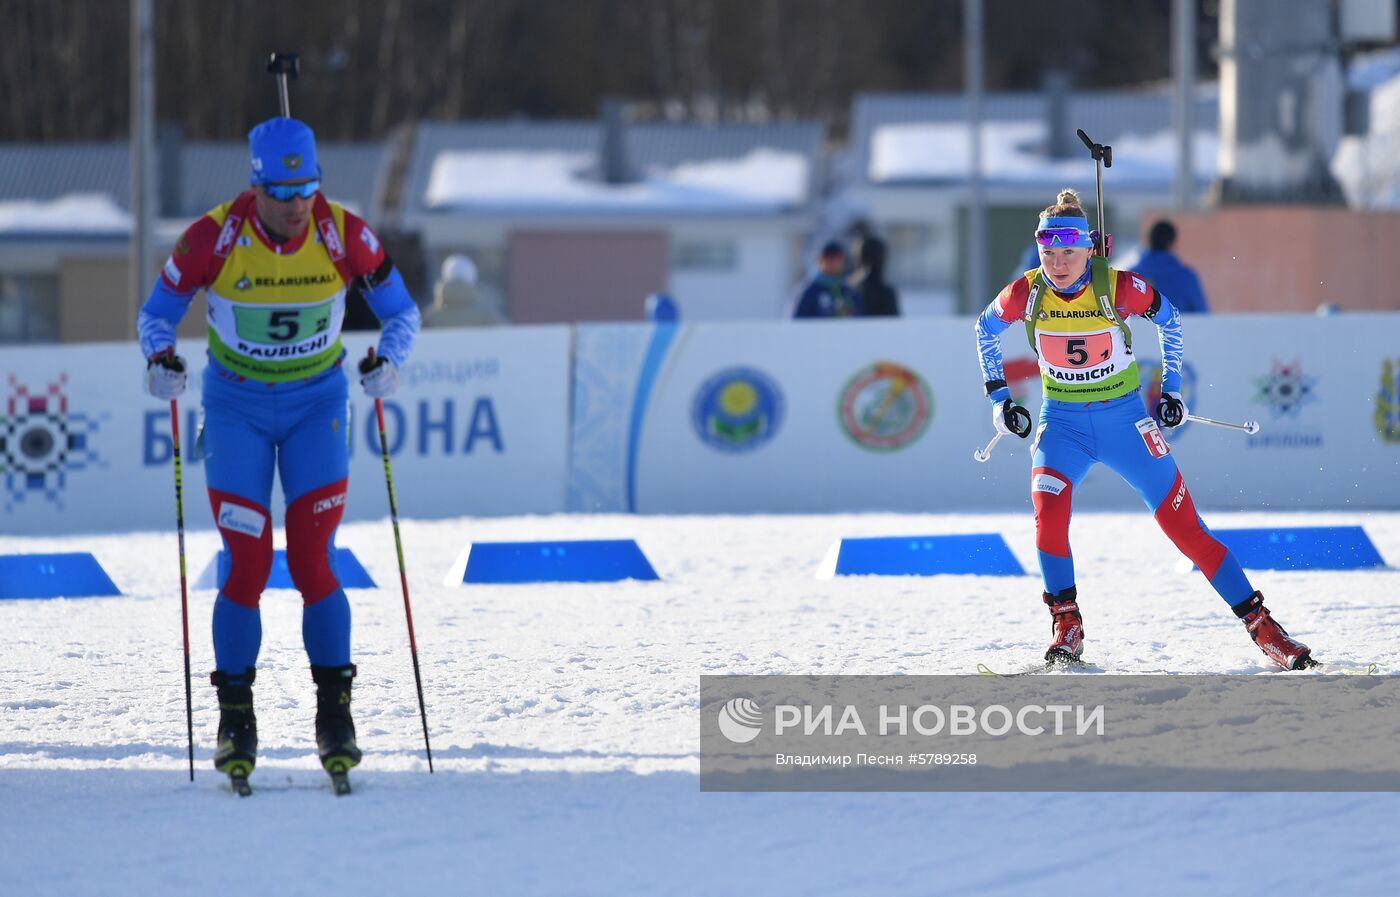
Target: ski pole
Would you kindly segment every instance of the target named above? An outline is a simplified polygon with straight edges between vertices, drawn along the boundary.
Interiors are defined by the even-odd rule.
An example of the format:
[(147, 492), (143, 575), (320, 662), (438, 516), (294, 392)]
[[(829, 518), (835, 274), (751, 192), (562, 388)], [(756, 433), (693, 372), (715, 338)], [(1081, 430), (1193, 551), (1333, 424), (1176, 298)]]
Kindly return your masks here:
[(186, 558), (183, 513), (182, 465), (181, 461), (178, 402), (173, 398), (170, 403), (178, 541), (185, 685), (185, 697), (190, 781), (194, 781), (194, 755), (190, 645), (188, 618)]
[(299, 55), (295, 53), (283, 53), (273, 52), (266, 67), (268, 72), (278, 79), (280, 110), (281, 116), (285, 118), (291, 118), (288, 85), (288, 81), (297, 79), (299, 72)]
[(980, 463), (985, 463), (990, 457), (991, 453), (997, 444), (1005, 434), (998, 431), (984, 448), (979, 450), (974, 450), (973, 456), (976, 461)]
[(1240, 430), (1250, 435), (1257, 434), (1260, 430), (1260, 425), (1257, 421), (1247, 420), (1242, 423), (1234, 423), (1221, 421), (1191, 414), (1186, 414), (1185, 420), (1228, 429)]
[(1089, 150), (1096, 164), (1096, 188), (1097, 222), (1099, 237), (1099, 254), (1106, 258), (1111, 254), (1111, 247), (1105, 225), (1105, 211), (1103, 197), (1102, 168), (1112, 166), (1112, 146), (1094, 143), (1082, 129), (1077, 129), (1076, 133)]
[[(414, 631), (404, 557), (397, 513), (390, 458), (387, 441), (382, 399), (375, 398), (375, 407), (393, 531), (400, 574), (408, 634), (427, 758), (430, 774), (434, 772), (419, 662)], [(375, 350), (371, 347), (368, 355), (373, 358)]]

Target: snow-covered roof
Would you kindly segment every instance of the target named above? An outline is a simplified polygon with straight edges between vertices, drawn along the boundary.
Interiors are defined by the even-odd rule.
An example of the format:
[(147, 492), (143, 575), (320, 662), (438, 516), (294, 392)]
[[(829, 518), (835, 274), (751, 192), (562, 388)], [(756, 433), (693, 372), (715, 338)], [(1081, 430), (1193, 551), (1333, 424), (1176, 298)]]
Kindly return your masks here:
[[(110, 228), (114, 210), (126, 218), (130, 203), (129, 145), (122, 141), (89, 143), (0, 144), (0, 206), (9, 210), (7, 232), (24, 230), (86, 232), (96, 229), (79, 216), (59, 227), (50, 226), (55, 215), (83, 213), (89, 220), (102, 223), (97, 229)], [(180, 144), (178, 191), (163, 182), (158, 161), (156, 192), (166, 202), (174, 199), (174, 206), (161, 208), (163, 217), (190, 220), (247, 188), (249, 167), (246, 144), (231, 142), (193, 142)], [(364, 213), (371, 209), (384, 165), (386, 144), (322, 142), (317, 148), (328, 196)], [(22, 212), (36, 215), (34, 228), (26, 228)]]
[(11, 200), (0, 200), (0, 234), (78, 234), (96, 236), (128, 233), (130, 229), (130, 214), (116, 205), (109, 195), (97, 193), (74, 193), (52, 199), (36, 200), (27, 199)]
[[(872, 130), (867, 178), (874, 183), (898, 183), (966, 180), (970, 167), (970, 151), (967, 126), (962, 123), (885, 124)], [(991, 122), (983, 125), (983, 177), (1006, 184), (1067, 183), (1085, 176), (1087, 152), (1061, 159), (1049, 158), (1043, 151), (1046, 135), (1045, 122)], [(1176, 142), (1174, 133), (1162, 131), (1149, 135), (1125, 134), (1114, 139), (1111, 175), (1115, 183), (1169, 184), (1175, 175)], [(1218, 141), (1215, 133), (1195, 133), (1192, 158), (1198, 179), (1210, 179), (1217, 170)]]
[[(965, 181), (970, 170), (966, 102), (962, 93), (860, 94), (854, 102), (851, 143), (856, 175), (866, 183), (880, 185)], [(1066, 97), (1066, 120), (1070, 128), (1082, 128), (1096, 141), (1114, 146), (1114, 177), (1150, 185), (1168, 185), (1174, 177), (1174, 138), (1172, 128), (1172, 97), (1168, 88), (1145, 90), (1071, 92)], [(1063, 183), (1067, 176), (1081, 177), (1087, 156), (1072, 130), (1060, 138), (1068, 142), (1069, 157), (1056, 159), (1049, 152), (1048, 96), (1044, 93), (988, 93), (982, 103), (984, 176), (994, 183)], [(1202, 85), (1196, 93), (1194, 159), (1198, 177), (1208, 179), (1216, 173), (1216, 136), (1219, 112), (1216, 86)]]
[(506, 123), (426, 123), (418, 130), (404, 203), (405, 213), (519, 214), (586, 212), (592, 214), (781, 214), (807, 205), (818, 191), (823, 133), (819, 124), (733, 125), (637, 124), (626, 126), (624, 137), (631, 180), (614, 185), (597, 178), (602, 127), (594, 122)]

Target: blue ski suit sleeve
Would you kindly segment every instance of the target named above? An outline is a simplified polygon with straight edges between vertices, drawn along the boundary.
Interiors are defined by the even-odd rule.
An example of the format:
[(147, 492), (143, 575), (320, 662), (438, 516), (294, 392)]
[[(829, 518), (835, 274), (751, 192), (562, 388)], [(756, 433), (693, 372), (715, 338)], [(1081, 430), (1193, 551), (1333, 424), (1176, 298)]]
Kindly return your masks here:
[(182, 293), (170, 288), (163, 277), (157, 277), (154, 287), (139, 311), (137, 324), (139, 343), (144, 356), (148, 358), (175, 345), (176, 329), (190, 307), (194, 292)]
[(1162, 392), (1180, 392), (1184, 357), (1184, 340), (1181, 316), (1177, 309), (1165, 296), (1158, 292), (1157, 301), (1161, 304), (1149, 316), (1158, 329), (1159, 341), (1163, 359)]
[(364, 295), (370, 309), (381, 322), (382, 328), (377, 352), (401, 369), (405, 364), (412, 349), (421, 321), (420, 312), (406, 288), (400, 273), (395, 267), (388, 277), (374, 289), (366, 289)]
[[(998, 303), (992, 302), (976, 320), (975, 329), (979, 358), (984, 380), (988, 382), (1004, 380), (1003, 359), (999, 337), (1011, 324), (1001, 318), (997, 310)], [(1008, 386), (1002, 386), (989, 394), (989, 400), (994, 404), (999, 404), (1012, 396)]]

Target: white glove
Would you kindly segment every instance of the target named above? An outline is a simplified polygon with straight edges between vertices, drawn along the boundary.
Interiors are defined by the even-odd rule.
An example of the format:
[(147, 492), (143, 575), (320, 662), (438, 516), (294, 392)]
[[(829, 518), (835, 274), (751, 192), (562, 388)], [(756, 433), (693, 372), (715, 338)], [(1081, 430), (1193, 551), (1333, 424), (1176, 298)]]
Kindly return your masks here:
[(377, 399), (387, 398), (393, 395), (398, 387), (398, 377), (396, 367), (383, 355), (371, 355), (361, 360), (358, 366), (361, 374), (361, 384), (368, 396)]
[(187, 365), (184, 359), (174, 354), (173, 348), (169, 348), (149, 357), (146, 377), (148, 393), (154, 397), (165, 400), (174, 400), (185, 392), (187, 377)]
[(997, 432), (1004, 435), (1015, 435), (1025, 439), (1031, 431), (1032, 423), (1029, 412), (1012, 401), (1008, 399), (1001, 403), (993, 406), (993, 423)]
[(1189, 411), (1184, 401), (1182, 394), (1178, 392), (1164, 392), (1156, 403), (1156, 415), (1161, 424), (1168, 429), (1174, 428), (1184, 423)]

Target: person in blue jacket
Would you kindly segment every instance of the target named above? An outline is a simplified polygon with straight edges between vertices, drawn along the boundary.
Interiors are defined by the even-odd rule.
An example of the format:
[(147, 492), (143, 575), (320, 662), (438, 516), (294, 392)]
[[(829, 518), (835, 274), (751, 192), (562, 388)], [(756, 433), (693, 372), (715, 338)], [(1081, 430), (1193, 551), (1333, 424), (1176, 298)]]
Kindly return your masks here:
[(1173, 251), (1177, 236), (1177, 230), (1170, 220), (1162, 219), (1155, 222), (1150, 229), (1148, 239), (1149, 248), (1134, 267), (1135, 271), (1146, 278), (1150, 284), (1168, 298), (1180, 313), (1207, 313), (1209, 308), (1200, 280), (1195, 271), (1180, 261)]
[(794, 301), (792, 318), (823, 318), (860, 316), (864, 314), (861, 298), (848, 284), (845, 279), (847, 256), (845, 249), (839, 242), (832, 241), (825, 244), (818, 255), (816, 275), (805, 285)]

